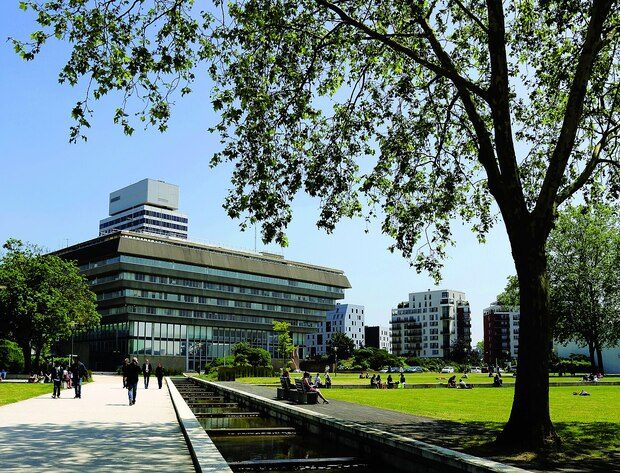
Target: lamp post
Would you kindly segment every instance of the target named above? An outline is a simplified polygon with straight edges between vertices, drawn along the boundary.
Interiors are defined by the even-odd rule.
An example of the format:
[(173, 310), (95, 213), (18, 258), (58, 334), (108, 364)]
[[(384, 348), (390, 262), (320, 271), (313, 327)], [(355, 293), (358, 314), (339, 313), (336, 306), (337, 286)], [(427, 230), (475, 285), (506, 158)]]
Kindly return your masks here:
[(336, 376), (337, 372), (338, 364), (338, 360), (337, 356), (338, 346), (334, 347), (335, 363), (334, 372), (334, 376)]

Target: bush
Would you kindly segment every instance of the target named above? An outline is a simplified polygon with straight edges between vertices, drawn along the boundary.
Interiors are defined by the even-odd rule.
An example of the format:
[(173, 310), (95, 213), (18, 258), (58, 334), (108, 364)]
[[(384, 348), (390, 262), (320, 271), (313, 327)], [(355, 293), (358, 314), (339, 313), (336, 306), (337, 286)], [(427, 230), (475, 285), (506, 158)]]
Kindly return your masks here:
[(22, 351), (16, 343), (10, 340), (2, 339), (0, 342), (0, 368), (3, 368), (9, 372), (14, 373), (18, 373), (24, 371), (24, 360)]

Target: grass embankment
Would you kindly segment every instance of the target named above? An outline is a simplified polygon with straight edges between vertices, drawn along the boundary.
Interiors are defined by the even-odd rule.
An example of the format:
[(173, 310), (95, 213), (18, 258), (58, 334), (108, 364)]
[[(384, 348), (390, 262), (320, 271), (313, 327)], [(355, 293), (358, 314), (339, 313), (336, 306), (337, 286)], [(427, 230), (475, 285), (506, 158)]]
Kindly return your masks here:
[(2, 382), (0, 385), (0, 406), (3, 405), (16, 402), (48, 393), (51, 397), (53, 386), (51, 383), (45, 384), (41, 384), (37, 383), (33, 384), (27, 383), (16, 383)]
[[(429, 384), (446, 383), (448, 378), (453, 374), (427, 373), (405, 373), (406, 384)], [(363, 378), (359, 379), (359, 373), (343, 373), (335, 375), (331, 374), (332, 384), (336, 385), (340, 384), (345, 385), (370, 385), (370, 379)], [(249, 377), (247, 378), (238, 378), (236, 381), (251, 384), (267, 384), (280, 385), (278, 377)], [(488, 377), (487, 373), (469, 373), (467, 383), (488, 384), (492, 384), (493, 378)], [(560, 376), (553, 375), (548, 379), (552, 382), (581, 382), (581, 376)], [(504, 384), (513, 384), (516, 378), (508, 373), (503, 376)], [(604, 377), (600, 382), (620, 381), (620, 377)], [(383, 382), (387, 382), (387, 377), (389, 373), (379, 373)], [(392, 373), (393, 381), (398, 381), (400, 373)], [(462, 375), (456, 372), (457, 382)], [(293, 378), (301, 376), (298, 374), (292, 373)], [(322, 381), (325, 374), (321, 373)], [(316, 374), (312, 372), (312, 378)]]
[(448, 441), (448, 446), (484, 456), (495, 455), (504, 460), (520, 463), (531, 462), (542, 468), (564, 462), (604, 462), (607, 458), (620, 453), (620, 387), (614, 386), (592, 385), (585, 388), (592, 396), (576, 396), (572, 393), (581, 389), (576, 387), (550, 387), (550, 398), (551, 416), (557, 431), (563, 441), (562, 447), (551, 452), (514, 455), (498, 453), (490, 444), (501, 429), (509, 416), (514, 393), (512, 388), (460, 390), (456, 389), (377, 390), (365, 389), (330, 390), (324, 393), (331, 400), (339, 400), (416, 415), (457, 422), (464, 426), (464, 434), (455, 433)]

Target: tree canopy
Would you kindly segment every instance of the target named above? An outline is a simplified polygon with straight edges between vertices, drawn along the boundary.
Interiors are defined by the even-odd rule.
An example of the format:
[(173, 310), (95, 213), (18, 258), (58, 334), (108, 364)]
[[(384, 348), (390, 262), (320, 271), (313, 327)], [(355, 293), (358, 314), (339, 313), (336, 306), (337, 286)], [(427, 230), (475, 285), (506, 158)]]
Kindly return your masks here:
[(86, 329), (97, 324), (100, 317), (96, 310), (96, 297), (90, 290), (87, 282), (73, 262), (63, 260), (55, 255), (42, 254), (39, 248), (27, 245), (17, 240), (10, 239), (3, 245), (5, 252), (0, 261), (0, 303), (0, 333), (16, 342), (23, 352), (25, 369), (30, 371), (31, 363), (31, 351), (35, 351), (37, 365), (41, 353), (47, 350), (53, 342), (68, 337), (73, 331)]
[(276, 332), (278, 339), (278, 352), (282, 358), (288, 358), (291, 356), (294, 349), (294, 345), (290, 333), (290, 323), (283, 321), (273, 320), (273, 331)]
[(553, 336), (561, 343), (574, 342), (581, 346), (588, 346), (590, 353), (590, 360), (594, 369), (594, 352), (597, 352), (598, 371), (604, 372), (601, 348), (614, 346), (620, 339), (620, 218), (617, 212), (605, 205), (595, 205), (589, 208), (582, 205), (567, 208), (560, 216), (548, 242), (552, 308), (558, 322)]
[(89, 124), (93, 101), (113, 92), (123, 96), (113, 118), (130, 134), (137, 119), (165, 130), (175, 92), (186, 95), (197, 75), (206, 70), (213, 81), (212, 104), (221, 121), (213, 128), (222, 138), (222, 149), (214, 155), (211, 163), (234, 162), (232, 186), (225, 203), (229, 215), (247, 222), (262, 221), (262, 239), (286, 243), (285, 230), (292, 217), (291, 202), (301, 190), (320, 200), (319, 226), (331, 231), (342, 217), (381, 217), (383, 231), (395, 240), (392, 247), (438, 279), (447, 246), (453, 243), (451, 227), (456, 219), (468, 223), (482, 241), (497, 217), (492, 204), (496, 202), (508, 235), (520, 285), (521, 329), (519, 368), (511, 417), (499, 440), (511, 445), (538, 449), (547, 440), (557, 440), (549, 415), (547, 354), (554, 324), (550, 315), (545, 246), (560, 206), (580, 192), (588, 200), (592, 188), (603, 183), (601, 199), (617, 199), (620, 192), (619, 133), (619, 0), (487, 2), (468, 0), (370, 2), (358, 0), (257, 0), (217, 1), (205, 12), (196, 11), (192, 0), (56, 0), (40, 3), (24, 0), (19, 5), (35, 12), (39, 28), (26, 43), (14, 39), (15, 50), (27, 60), (35, 58), (48, 38), (68, 39), (73, 50), (58, 79), (73, 85), (84, 83), (85, 93), (71, 113), (77, 121), (70, 134), (74, 141)]
[(497, 295), (497, 303), (502, 306), (519, 306), (520, 302), (519, 283), (517, 276), (511, 275), (507, 279), (507, 283), (505, 288), (501, 293)]

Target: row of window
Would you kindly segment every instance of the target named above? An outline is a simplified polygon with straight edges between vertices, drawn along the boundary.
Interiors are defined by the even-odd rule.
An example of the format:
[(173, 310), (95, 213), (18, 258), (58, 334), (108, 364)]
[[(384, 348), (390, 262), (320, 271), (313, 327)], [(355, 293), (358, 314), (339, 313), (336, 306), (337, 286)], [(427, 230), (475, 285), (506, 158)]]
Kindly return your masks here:
[(155, 217), (161, 219), (184, 223), (187, 224), (189, 219), (177, 216), (149, 210), (141, 210), (106, 222), (100, 223), (100, 229), (104, 229), (117, 224), (123, 222), (136, 219), (141, 217), (148, 216)]
[(80, 270), (86, 270), (104, 266), (116, 263), (127, 263), (190, 272), (207, 275), (234, 279), (245, 280), (290, 287), (296, 287), (334, 293), (344, 297), (344, 290), (338, 287), (318, 284), (268, 276), (257, 275), (253, 274), (182, 263), (172, 262), (147, 258), (123, 255), (95, 262), (90, 262), (80, 266)]
[(261, 289), (213, 283), (209, 282), (190, 279), (161, 276), (130, 272), (121, 272), (116, 274), (95, 278), (90, 281), (91, 286), (121, 279), (126, 280), (147, 281), (152, 283), (201, 289), (206, 289), (214, 291), (249, 295), (282, 299), (294, 301), (318, 303), (332, 306), (334, 300), (330, 299), (284, 292), (272, 291)]
[[(178, 317), (184, 317), (200, 319), (239, 322), (272, 325), (274, 320), (281, 320), (267, 317), (246, 316), (242, 315), (194, 310), (176, 309), (156, 307), (148, 307), (133, 305), (100, 309), (99, 312), (102, 316), (130, 313)], [(315, 328), (316, 324), (312, 322), (297, 320), (286, 320), (291, 326), (300, 327)]]
[(152, 291), (133, 289), (123, 289), (115, 291), (103, 292), (97, 294), (97, 300), (106, 300), (123, 297), (143, 298), (150, 299), (164, 300), (172, 302), (188, 303), (223, 307), (230, 307), (255, 310), (318, 316), (324, 315), (324, 311), (299, 307), (285, 306), (244, 301), (233, 300), (164, 292)]

